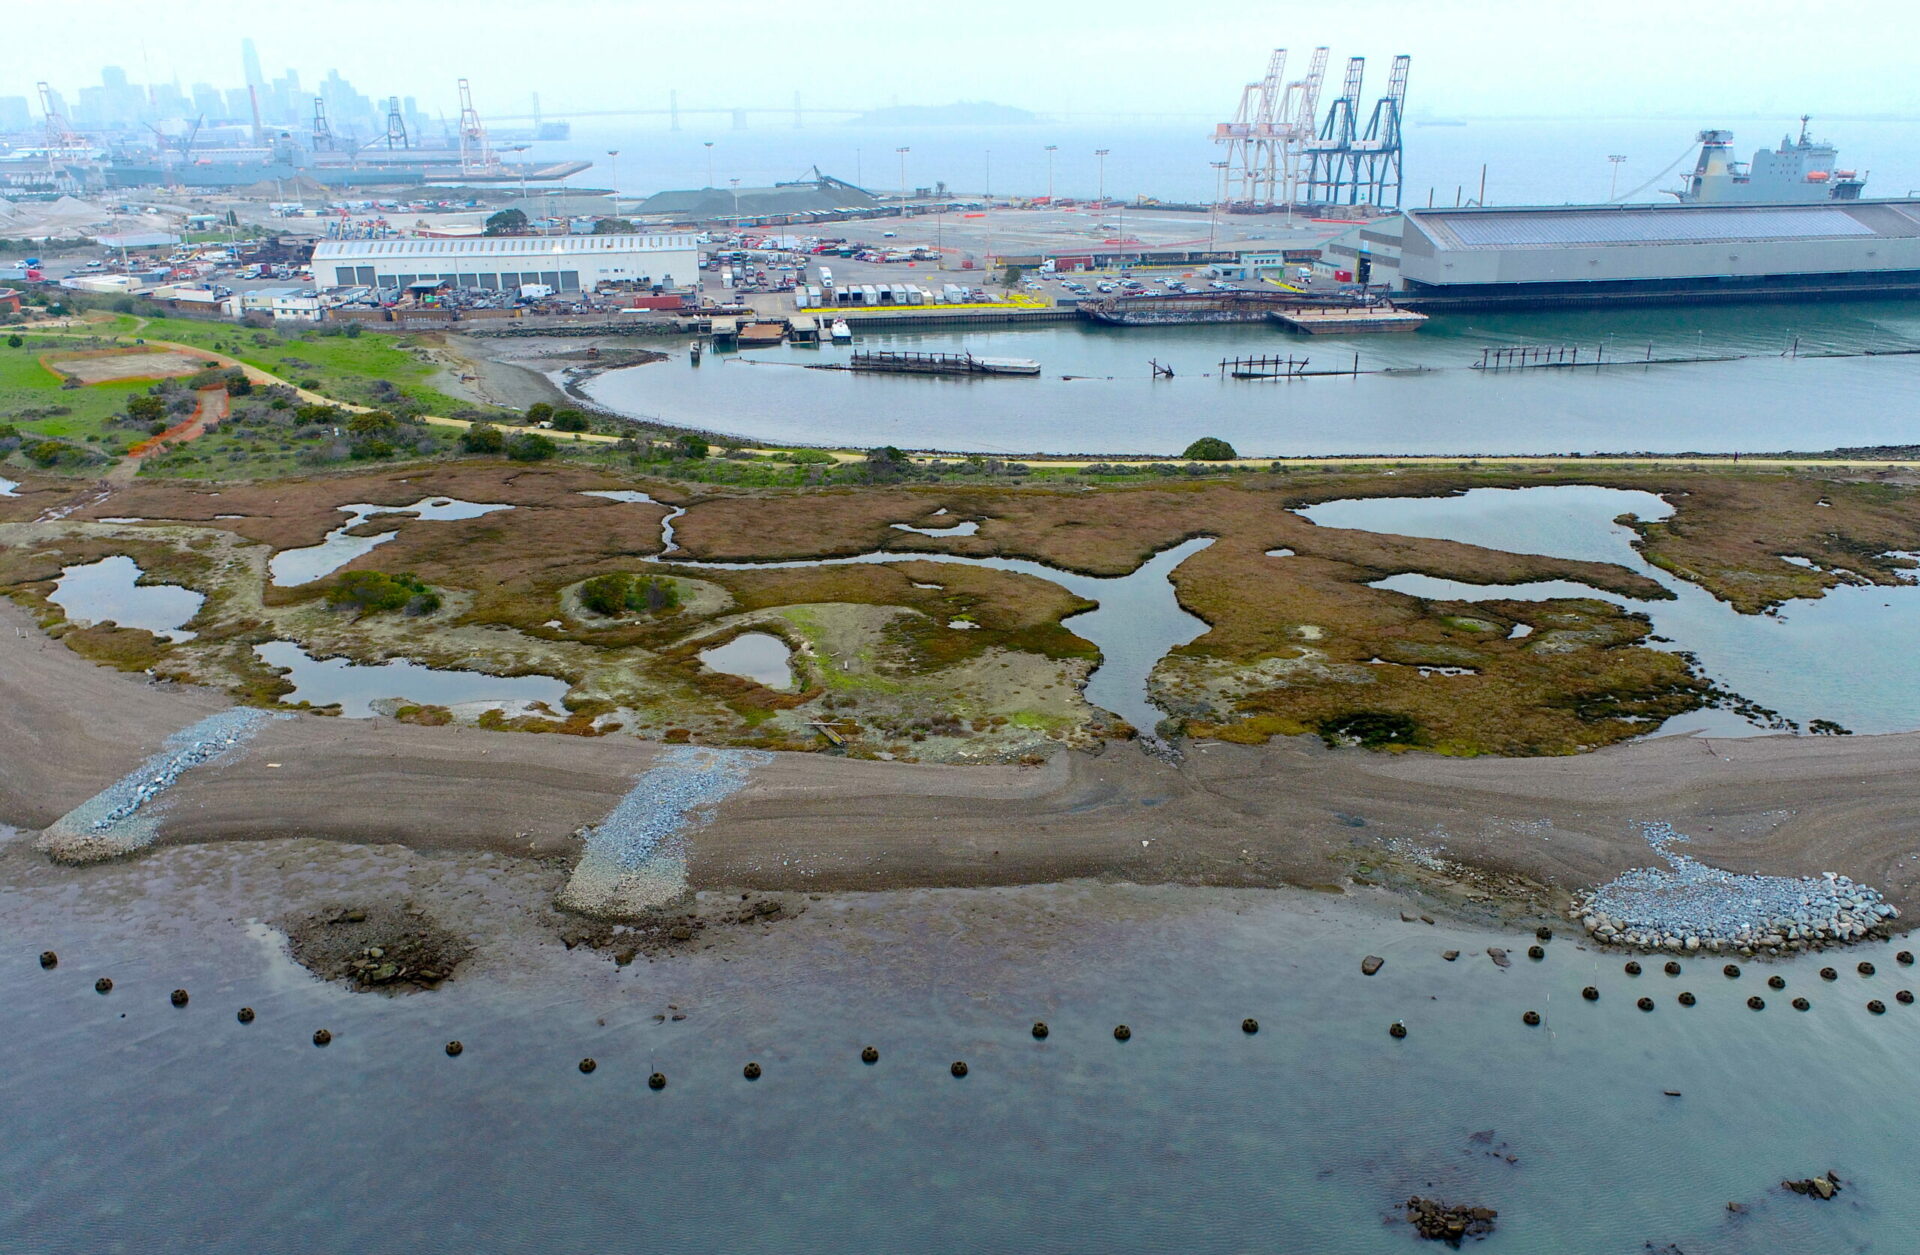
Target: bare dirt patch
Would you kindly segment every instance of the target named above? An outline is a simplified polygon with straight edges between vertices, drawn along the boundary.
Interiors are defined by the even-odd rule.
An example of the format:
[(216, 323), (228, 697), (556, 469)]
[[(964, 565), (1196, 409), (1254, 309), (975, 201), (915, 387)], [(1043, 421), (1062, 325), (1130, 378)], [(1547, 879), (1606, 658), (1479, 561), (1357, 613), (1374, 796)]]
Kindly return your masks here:
[(87, 384), (127, 380), (143, 380), (190, 376), (214, 364), (210, 358), (176, 350), (108, 351), (96, 353), (50, 355), (42, 360), (49, 368)]

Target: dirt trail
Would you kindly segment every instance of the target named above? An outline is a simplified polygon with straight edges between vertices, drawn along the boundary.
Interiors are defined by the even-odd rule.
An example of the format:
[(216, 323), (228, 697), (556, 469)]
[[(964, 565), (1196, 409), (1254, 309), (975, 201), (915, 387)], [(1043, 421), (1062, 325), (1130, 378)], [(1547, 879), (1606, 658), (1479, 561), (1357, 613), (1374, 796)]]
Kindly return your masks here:
[(230, 412), (231, 396), (223, 385), (198, 390), (196, 408), (189, 418), (132, 447), (124, 458), (111, 469), (105, 478), (111, 484), (122, 486), (132, 482), (144, 460), (177, 445), (186, 443), (205, 433), (209, 427), (225, 420)]

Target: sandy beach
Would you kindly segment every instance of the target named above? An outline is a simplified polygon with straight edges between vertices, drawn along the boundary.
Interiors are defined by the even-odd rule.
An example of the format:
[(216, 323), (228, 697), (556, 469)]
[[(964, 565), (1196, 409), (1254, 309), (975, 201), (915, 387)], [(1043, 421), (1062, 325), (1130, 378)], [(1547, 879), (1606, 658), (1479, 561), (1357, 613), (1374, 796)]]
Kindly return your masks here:
[[(1906, 913), (1920, 900), (1910, 851), (1920, 734), (1846, 738), (1654, 739), (1568, 759), (1464, 759), (1327, 749), (1301, 737), (1258, 747), (1193, 742), (1178, 766), (1119, 743), (1096, 755), (1062, 751), (1040, 767), (947, 767), (777, 753), (687, 841), (690, 887), (830, 890), (1041, 883), (1080, 878), (1227, 886), (1389, 884), (1482, 904), (1540, 910), (1567, 893), (1653, 860), (1637, 823), (1662, 818), (1692, 837), (1691, 855), (1730, 870), (1796, 875), (1835, 871), (1877, 886)], [(605, 817), (661, 748), (628, 738), (587, 739), (303, 716), (270, 724), (229, 763), (185, 775), (158, 813), (161, 845), (298, 837), (545, 857), (577, 854), (581, 830)], [(0, 609), (0, 734), (15, 750), (0, 760), (0, 822), (39, 830), (127, 773), (177, 730), (227, 704), (224, 698), (98, 667), (44, 637), (18, 609)]]

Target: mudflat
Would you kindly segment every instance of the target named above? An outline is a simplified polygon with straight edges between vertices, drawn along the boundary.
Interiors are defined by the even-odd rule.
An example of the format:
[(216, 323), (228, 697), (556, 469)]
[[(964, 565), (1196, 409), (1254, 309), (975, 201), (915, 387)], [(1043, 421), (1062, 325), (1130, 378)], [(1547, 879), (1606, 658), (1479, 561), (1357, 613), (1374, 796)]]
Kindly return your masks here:
[[(1297, 737), (1255, 746), (1191, 742), (1178, 763), (1117, 742), (1098, 755), (1063, 750), (1038, 767), (907, 764), (778, 753), (688, 838), (690, 887), (832, 890), (1037, 883), (1091, 876), (1140, 883), (1329, 886), (1356, 880), (1453, 888), (1481, 902), (1545, 901), (1653, 860), (1637, 822), (1662, 818), (1690, 836), (1692, 856), (1731, 870), (1813, 875), (1829, 869), (1877, 886), (1904, 912), (1920, 902), (1910, 851), (1920, 801), (1920, 733), (1854, 738), (1652, 739), (1567, 758), (1462, 759), (1329, 748)], [(606, 815), (661, 750), (653, 743), (306, 716), (271, 724), (231, 763), (184, 777), (159, 812), (162, 844), (302, 837), (544, 857), (577, 853), (579, 830)], [(0, 608), (0, 823), (42, 828), (134, 767), (171, 733), (225, 704), (222, 697), (100, 668), (45, 637), (20, 610)]]

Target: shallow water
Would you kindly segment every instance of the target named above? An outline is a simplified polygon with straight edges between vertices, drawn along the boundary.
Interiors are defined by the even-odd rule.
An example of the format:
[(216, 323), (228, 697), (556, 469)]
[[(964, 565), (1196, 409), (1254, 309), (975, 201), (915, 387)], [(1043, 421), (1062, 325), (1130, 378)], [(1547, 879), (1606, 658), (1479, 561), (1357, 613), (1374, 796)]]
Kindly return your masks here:
[(656, 501), (644, 492), (632, 490), (596, 490), (583, 492), (582, 495), (591, 496), (628, 504), (649, 504), (658, 505), (670, 512), (662, 519), (662, 554), (675, 549), (674, 521), (687, 511), (685, 506), (678, 507)]
[(894, 523), (889, 525), (894, 529), (932, 537), (969, 536), (976, 534), (979, 526), (978, 521), (969, 521), (952, 523), (944, 527), (920, 527), (902, 523)]
[(1097, 577), (1063, 570), (1027, 560), (934, 553), (875, 552), (851, 557), (759, 563), (715, 563), (675, 560), (672, 565), (741, 569), (917, 561), (974, 565), (1024, 574), (1049, 581), (1082, 598), (1100, 603), (1095, 609), (1067, 616), (1061, 624), (1096, 646), (1102, 656), (1086, 682), (1085, 695), (1090, 703), (1121, 716), (1143, 734), (1150, 736), (1163, 714), (1147, 697), (1147, 680), (1155, 666), (1173, 649), (1205, 633), (1206, 622), (1180, 608), (1169, 576), (1188, 556), (1214, 543), (1211, 537), (1197, 537), (1156, 554), (1129, 574), (1119, 577)]
[[(303, 1248), (319, 1226), (339, 1250), (435, 1252), (621, 1249), (644, 1223), (648, 1248), (690, 1251), (1307, 1251), (1359, 1255), (1418, 1247), (1394, 1208), (1415, 1192), (1497, 1208), (1500, 1228), (1479, 1250), (1547, 1255), (1627, 1255), (1672, 1242), (1690, 1255), (1902, 1250), (1920, 1215), (1910, 1184), (1909, 1132), (1920, 1113), (1907, 1056), (1919, 1009), (1891, 1001), (1909, 973), (1876, 947), (1881, 976), (1820, 982), (1815, 959), (1723, 978), (1715, 962), (1637, 978), (1560, 938), (1538, 964), (1518, 955), (1528, 937), (1400, 922), (1375, 908), (1296, 893), (1071, 887), (851, 895), (721, 952), (617, 968), (585, 949), (488, 962), (434, 994), (393, 999), (347, 994), (291, 967), (272, 933), (206, 907), (188, 928), (177, 897), (73, 911), (61, 891), (0, 890), (0, 920), (19, 943), (0, 956), (10, 1028), (0, 1039), (1, 1172), (34, 1185), (0, 1196), (0, 1235), (33, 1255), (163, 1249), (245, 1252)], [(1833, 1169), (1848, 1185), (1830, 1205), (1785, 1194), (1777, 1182)], [(1790, 982), (1759, 1014), (1742, 1005), (1776, 969)], [(1516, 951), (1509, 970), (1488, 962), (1488, 944)], [(1363, 953), (1387, 959), (1377, 977), (1358, 974)], [(43, 946), (62, 954), (54, 972), (34, 963)], [(191, 989), (188, 1008), (167, 1005), (173, 986)]]
[(172, 585), (138, 583), (143, 571), (130, 557), (117, 555), (91, 563), (65, 567), (48, 598), (73, 621), (85, 623), (114, 622), (121, 627), (143, 629), (174, 642), (193, 640), (196, 634), (182, 627), (198, 613), (206, 598), (196, 591)]
[(17, 496), (18, 482), (4, 477), (0, 475), (0, 497), (8, 497)]
[(404, 515), (420, 521), (448, 521), (479, 517), (492, 512), (513, 509), (512, 505), (473, 503), (443, 497), (425, 498), (409, 506), (382, 506), (360, 503), (337, 507), (350, 516), (347, 521), (328, 533), (319, 545), (276, 552), (268, 565), (272, 584), (285, 587), (308, 583), (326, 576), (394, 538), (398, 531), (391, 530), (363, 537), (348, 534), (375, 515)]
[(566, 680), (545, 676), (499, 677), (476, 671), (432, 668), (401, 659), (379, 664), (355, 664), (344, 658), (315, 659), (294, 642), (276, 641), (254, 647), (257, 654), (272, 667), (287, 669), (296, 689), (281, 700), (323, 706), (340, 703), (342, 718), (373, 718), (372, 703), (383, 699), (405, 699), (419, 704), (452, 705), (478, 702), (498, 706), (521, 702), (545, 702), (557, 713), (570, 685)]
[[(1704, 671), (1723, 686), (1804, 725), (1821, 717), (1863, 734), (1905, 731), (1920, 727), (1920, 586), (1837, 586), (1818, 599), (1788, 600), (1776, 615), (1741, 615), (1700, 588), (1651, 566), (1632, 545), (1634, 533), (1612, 521), (1624, 512), (1655, 520), (1669, 516), (1673, 508), (1650, 493), (1588, 486), (1546, 486), (1520, 489), (1477, 489), (1449, 497), (1352, 499), (1318, 504), (1298, 512), (1320, 525), (1459, 541), (1507, 551), (1622, 564), (1659, 582), (1675, 594), (1675, 600), (1642, 602), (1566, 580), (1507, 586), (1476, 585), (1409, 573), (1378, 581), (1375, 586), (1420, 597), (1473, 600), (1599, 597), (1648, 615), (1657, 634), (1697, 656)], [(1754, 735), (1769, 732), (1719, 711), (1704, 711), (1667, 722), (1662, 731), (1710, 730), (1716, 735)]]
[[(843, 362), (856, 346), (756, 349), (751, 356), (713, 355), (698, 372), (671, 361), (608, 371), (584, 385), (595, 400), (620, 413), (692, 425), (756, 441), (960, 450), (997, 454), (1177, 455), (1196, 437), (1221, 436), (1248, 456), (1758, 452), (1906, 443), (1920, 391), (1920, 359), (1909, 357), (1818, 358), (1810, 352), (1920, 348), (1920, 308), (1908, 301), (1845, 304), (1445, 315), (1411, 335), (1296, 336), (1266, 325), (1112, 328), (1074, 322), (966, 331), (916, 330), (862, 333), (857, 347), (1024, 357), (1043, 363), (1037, 379), (969, 379), (796, 369), (797, 364)], [(1526, 344), (1604, 348), (1606, 357), (1754, 355), (1735, 362), (1572, 370), (1476, 371), (1483, 350)], [(1425, 368), (1427, 372), (1264, 382), (1222, 377), (1221, 359), (1257, 355), (1305, 357), (1311, 369), (1348, 369), (1358, 354), (1361, 370)], [(1176, 368), (1173, 380), (1151, 378), (1149, 358)]]
[(700, 651), (698, 657), (703, 664), (712, 670), (749, 679), (770, 689), (783, 690), (792, 688), (791, 652), (784, 640), (767, 633), (747, 632), (722, 645)]

